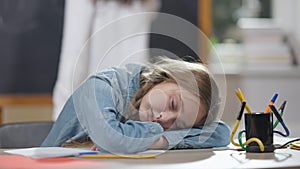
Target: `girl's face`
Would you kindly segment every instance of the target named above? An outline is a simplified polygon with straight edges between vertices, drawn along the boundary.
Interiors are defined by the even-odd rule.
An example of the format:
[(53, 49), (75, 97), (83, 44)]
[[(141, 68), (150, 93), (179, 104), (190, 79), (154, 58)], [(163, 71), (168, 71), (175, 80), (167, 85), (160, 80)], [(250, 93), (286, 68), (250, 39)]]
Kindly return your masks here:
[(185, 90), (180, 89), (176, 83), (170, 82), (162, 82), (151, 89), (143, 98), (140, 105), (139, 112), (139, 116), (141, 121), (147, 121), (156, 122), (160, 124), (165, 130), (169, 129), (190, 128), (200, 121), (204, 116), (204, 108), (197, 97)]

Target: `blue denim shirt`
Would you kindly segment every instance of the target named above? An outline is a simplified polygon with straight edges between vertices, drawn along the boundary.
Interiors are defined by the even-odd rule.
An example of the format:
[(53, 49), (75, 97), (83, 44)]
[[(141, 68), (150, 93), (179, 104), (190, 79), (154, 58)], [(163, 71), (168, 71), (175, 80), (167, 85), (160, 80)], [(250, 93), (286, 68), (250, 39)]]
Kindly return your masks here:
[(65, 142), (71, 139), (75, 140), (87, 138), (89, 136), (97, 147), (104, 151), (113, 152), (125, 152), (129, 153), (143, 151), (147, 149), (159, 138), (163, 135), (167, 140), (169, 144), (169, 148), (203, 148), (225, 146), (229, 144), (229, 135), (230, 131), (227, 125), (221, 121), (213, 122), (210, 126), (205, 125), (187, 129), (168, 131), (164, 131), (160, 124), (153, 122), (145, 122), (129, 120), (123, 121), (126, 114), (131, 100), (139, 88), (139, 79), (140, 73), (144, 66), (133, 64), (129, 64), (124, 67), (108, 69), (97, 73), (84, 82), (73, 94), (68, 100), (61, 113), (47, 137), (44, 141), (41, 146), (60, 146)]

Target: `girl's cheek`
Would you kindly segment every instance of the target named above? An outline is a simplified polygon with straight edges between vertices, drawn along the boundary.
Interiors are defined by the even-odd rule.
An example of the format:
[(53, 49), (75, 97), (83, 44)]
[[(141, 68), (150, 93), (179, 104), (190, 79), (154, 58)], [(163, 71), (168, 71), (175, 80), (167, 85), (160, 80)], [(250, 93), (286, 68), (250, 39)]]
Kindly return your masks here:
[(147, 117), (147, 112), (145, 111), (139, 111), (139, 117), (141, 121), (147, 121), (148, 115)]

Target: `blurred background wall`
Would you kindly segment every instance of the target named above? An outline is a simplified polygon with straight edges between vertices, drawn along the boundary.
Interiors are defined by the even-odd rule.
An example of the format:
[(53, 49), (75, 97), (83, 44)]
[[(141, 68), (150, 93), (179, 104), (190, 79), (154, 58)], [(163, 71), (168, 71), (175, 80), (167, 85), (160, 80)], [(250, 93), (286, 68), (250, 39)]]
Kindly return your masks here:
[[(225, 109), (222, 117), (231, 127), (235, 120), (240, 104), (234, 93), (234, 89), (241, 88), (247, 100), (253, 111), (263, 111), (274, 93), (278, 93), (279, 97), (275, 105), (279, 106), (284, 100), (288, 101), (284, 116), (291, 131), (291, 136), (299, 136), (300, 134), (297, 128), (297, 121), (300, 117), (298, 108), (300, 91), (300, 72), (298, 64), (299, 57), (300, 25), (300, 1), (294, 0), (175, 0), (161, 0), (161, 12), (173, 14), (183, 18), (197, 26), (206, 33), (212, 44), (208, 50), (208, 64), (211, 70), (215, 70), (216, 77), (226, 77), (226, 100)], [(30, 100), (30, 105), (40, 100), (47, 107), (27, 107), (17, 104), (2, 106), (2, 120), (9, 122), (18, 121), (20, 118), (30, 120), (46, 119), (50, 120), (51, 114), (51, 94), (56, 77), (61, 45), (64, 9), (64, 0), (10, 0), (0, 0), (0, 107), (4, 103), (14, 103), (16, 97), (11, 97), (7, 99), (7, 95), (17, 95), (38, 94), (46, 94), (47, 98)], [(174, 53), (179, 56), (189, 55), (193, 57), (197, 57), (195, 53), (179, 42), (171, 38), (157, 35), (152, 35), (150, 39), (150, 47), (163, 49)], [(198, 36), (190, 37), (200, 52), (203, 46), (199, 41)], [(152, 23), (152, 30), (160, 26), (160, 17)], [(37, 113), (45, 114), (45, 116), (37, 119)], [(152, 53), (151, 57), (160, 54), (165, 53)], [(213, 64), (219, 62), (223, 63), (218, 65)]]

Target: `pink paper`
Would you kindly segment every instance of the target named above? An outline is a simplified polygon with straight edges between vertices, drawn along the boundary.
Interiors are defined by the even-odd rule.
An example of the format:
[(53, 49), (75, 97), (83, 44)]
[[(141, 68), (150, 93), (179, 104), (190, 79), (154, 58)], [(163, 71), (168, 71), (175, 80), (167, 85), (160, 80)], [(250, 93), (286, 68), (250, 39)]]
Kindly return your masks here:
[(0, 168), (11, 169), (54, 169), (77, 168), (96, 167), (105, 166), (105, 163), (101, 162), (92, 161), (77, 159), (72, 158), (68, 157), (51, 158), (37, 159), (33, 159), (28, 157), (17, 155), (1, 155), (0, 158)]

